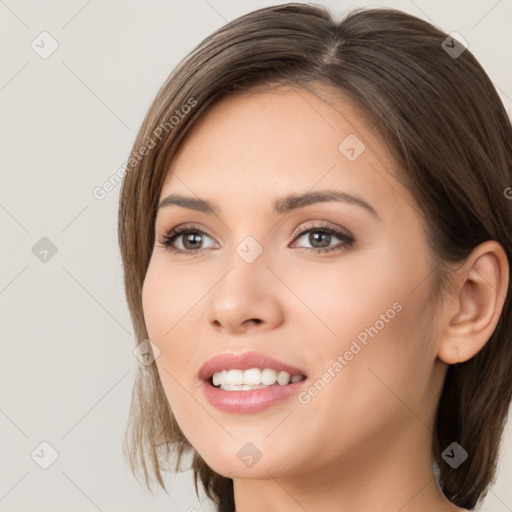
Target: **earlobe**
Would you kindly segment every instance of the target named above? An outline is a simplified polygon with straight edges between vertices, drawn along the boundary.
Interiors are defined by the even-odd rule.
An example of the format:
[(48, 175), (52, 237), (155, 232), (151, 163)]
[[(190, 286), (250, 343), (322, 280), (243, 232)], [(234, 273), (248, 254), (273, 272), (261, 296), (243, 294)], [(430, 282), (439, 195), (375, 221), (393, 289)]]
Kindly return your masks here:
[(443, 361), (449, 364), (467, 361), (477, 354), (485, 345), (493, 333), (495, 329), (502, 311), (508, 289), (509, 275), (509, 266), (505, 251), (497, 241), (486, 241), (473, 250), (458, 273), (456, 292), (445, 305), (451, 310), (445, 317), (445, 323), (442, 327), (443, 336), (438, 345), (438, 357)]

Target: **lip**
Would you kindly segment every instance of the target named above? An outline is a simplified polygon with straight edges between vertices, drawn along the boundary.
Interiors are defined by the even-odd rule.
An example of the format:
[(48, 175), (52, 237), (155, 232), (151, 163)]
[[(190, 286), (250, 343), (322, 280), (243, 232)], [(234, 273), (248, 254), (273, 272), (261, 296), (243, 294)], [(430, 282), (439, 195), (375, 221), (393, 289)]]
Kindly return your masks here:
[[(206, 362), (199, 370), (199, 377), (204, 395), (210, 404), (222, 411), (236, 413), (252, 413), (261, 411), (275, 404), (280, 401), (297, 394), (307, 381), (307, 374), (302, 370), (284, 363), (264, 354), (252, 352), (238, 354), (228, 353), (218, 355)], [(282, 386), (276, 384), (263, 389), (259, 389), (248, 391), (226, 391), (211, 385), (209, 379), (217, 371), (233, 369), (246, 370), (253, 368), (269, 368), (279, 371), (285, 371), (292, 375), (303, 374), (306, 378), (301, 381)]]
[(302, 374), (308, 376), (303, 370), (296, 368), (264, 354), (252, 352), (237, 353), (225, 353), (215, 356), (202, 365), (199, 371), (199, 379), (206, 382), (215, 372), (232, 369), (247, 370), (253, 368), (269, 368), (278, 371), (285, 371), (292, 375)]

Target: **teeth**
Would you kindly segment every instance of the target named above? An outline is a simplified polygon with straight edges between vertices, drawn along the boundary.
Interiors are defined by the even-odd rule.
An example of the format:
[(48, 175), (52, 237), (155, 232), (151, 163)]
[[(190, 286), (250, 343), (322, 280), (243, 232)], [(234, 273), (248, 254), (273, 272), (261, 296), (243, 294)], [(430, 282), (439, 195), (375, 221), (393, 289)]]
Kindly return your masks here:
[(236, 369), (215, 372), (212, 377), (213, 385), (225, 390), (244, 390), (259, 389), (276, 384), (281, 385), (286, 385), (304, 380), (305, 376), (299, 374), (291, 376), (288, 372), (282, 371), (278, 371), (268, 368), (262, 369), (256, 368), (252, 368), (244, 371)]
[(221, 372), (216, 372), (214, 373), (212, 378), (214, 386), (217, 386), (221, 384), (221, 382), (225, 382), (226, 378), (227, 371), (225, 370)]
[(262, 372), (257, 368), (251, 368), (253, 369), (245, 370), (243, 373), (243, 384), (250, 385), (257, 385), (261, 384), (261, 374)]
[(282, 371), (278, 374), (277, 375), (277, 382), (281, 385), (286, 385), (290, 383), (290, 381), (291, 377), (289, 373)]
[(277, 373), (275, 370), (271, 369), (264, 369), (261, 373), (261, 383), (265, 385), (274, 385), (277, 380)]
[(269, 386), (261, 385), (226, 385), (222, 384), (221, 386), (220, 384), (220, 389), (228, 391), (242, 391), (258, 389), (262, 389), (267, 387)]
[(243, 380), (244, 372), (241, 370), (229, 370), (226, 375), (225, 378), (224, 384), (233, 385), (239, 385), (243, 384)]

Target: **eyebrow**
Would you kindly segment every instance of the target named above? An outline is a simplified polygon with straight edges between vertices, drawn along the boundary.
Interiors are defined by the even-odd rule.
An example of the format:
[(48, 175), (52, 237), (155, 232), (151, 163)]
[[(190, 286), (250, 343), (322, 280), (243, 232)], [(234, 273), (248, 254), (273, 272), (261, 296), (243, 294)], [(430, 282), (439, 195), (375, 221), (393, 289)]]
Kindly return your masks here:
[[(323, 191), (310, 192), (299, 194), (293, 194), (277, 199), (274, 204), (274, 209), (277, 214), (285, 214), (297, 209), (313, 204), (323, 202), (340, 202), (360, 206), (373, 215), (376, 219), (381, 219), (377, 211), (367, 202), (361, 198), (348, 193), (336, 190), (321, 190)], [(176, 194), (171, 194), (160, 202), (157, 209), (167, 208), (173, 206), (179, 206), (201, 212), (207, 214), (212, 214), (218, 216), (220, 212), (216, 206), (207, 200)]]

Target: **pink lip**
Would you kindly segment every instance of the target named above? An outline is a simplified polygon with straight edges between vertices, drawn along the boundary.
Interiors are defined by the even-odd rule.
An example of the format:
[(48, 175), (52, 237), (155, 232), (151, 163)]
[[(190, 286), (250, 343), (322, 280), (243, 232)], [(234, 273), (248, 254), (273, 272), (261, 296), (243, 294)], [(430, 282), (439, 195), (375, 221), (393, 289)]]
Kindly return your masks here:
[(214, 373), (219, 371), (233, 369), (245, 370), (253, 368), (269, 368), (278, 371), (285, 371), (292, 375), (301, 374), (307, 376), (304, 371), (283, 363), (269, 356), (254, 352), (245, 352), (240, 354), (230, 353), (220, 354), (207, 361), (199, 370), (199, 378), (204, 381), (208, 380)]
[(243, 413), (257, 412), (267, 408), (279, 401), (297, 393), (300, 388), (304, 386), (307, 378), (301, 381), (283, 386), (276, 384), (267, 388), (248, 391), (226, 391), (212, 386), (209, 381), (210, 377), (216, 372), (228, 369), (237, 369), (244, 370), (252, 368), (271, 368), (277, 371), (285, 371), (292, 375), (301, 374), (307, 376), (304, 371), (281, 362), (268, 356), (253, 352), (247, 352), (240, 354), (221, 354), (211, 359), (204, 364), (199, 371), (199, 376), (206, 399), (215, 407), (226, 412)]

